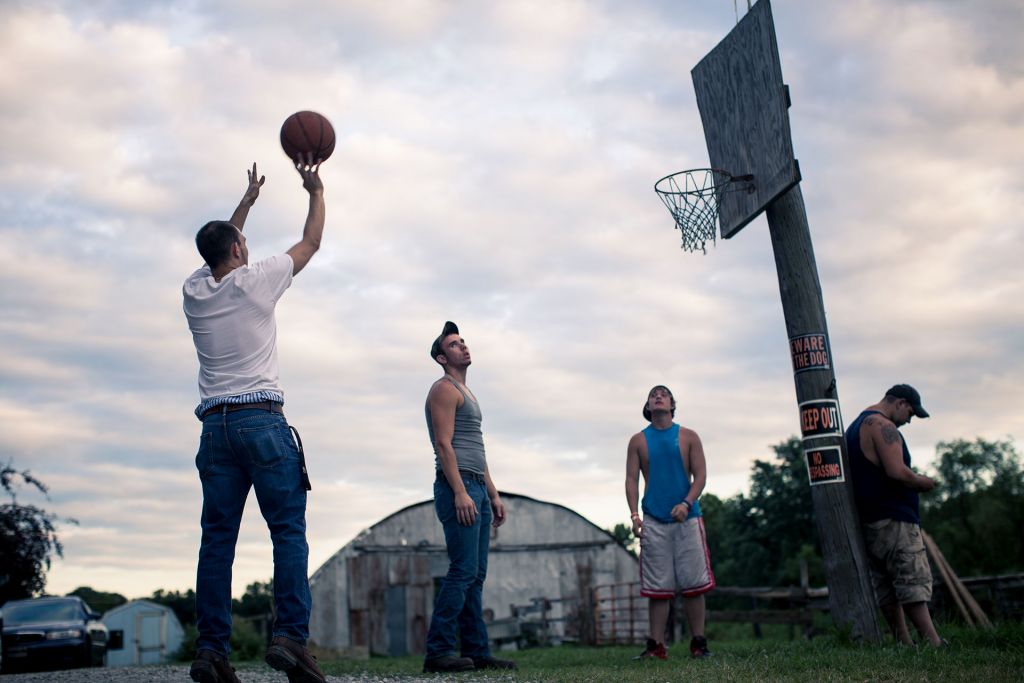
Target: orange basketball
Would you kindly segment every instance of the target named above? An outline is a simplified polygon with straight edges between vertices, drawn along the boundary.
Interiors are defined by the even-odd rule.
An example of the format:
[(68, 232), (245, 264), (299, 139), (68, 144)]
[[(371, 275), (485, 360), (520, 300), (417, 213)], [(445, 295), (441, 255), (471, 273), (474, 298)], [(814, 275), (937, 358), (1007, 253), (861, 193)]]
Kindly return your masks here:
[(299, 154), (305, 160), (307, 153), (312, 153), (314, 162), (323, 161), (329, 158), (334, 151), (336, 139), (333, 127), (325, 117), (318, 113), (310, 111), (299, 111), (288, 117), (283, 123), (280, 133), (280, 142), (285, 153), (293, 162)]

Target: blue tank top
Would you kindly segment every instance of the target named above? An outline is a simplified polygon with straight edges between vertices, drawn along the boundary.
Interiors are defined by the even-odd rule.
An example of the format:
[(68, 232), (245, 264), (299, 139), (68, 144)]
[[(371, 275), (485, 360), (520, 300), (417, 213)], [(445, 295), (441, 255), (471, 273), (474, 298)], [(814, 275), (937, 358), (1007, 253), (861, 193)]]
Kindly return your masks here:
[[(680, 425), (673, 423), (670, 427), (662, 430), (656, 429), (653, 424), (644, 429), (643, 433), (646, 441), (648, 456), (648, 467), (642, 504), (643, 514), (663, 523), (674, 523), (671, 513), (672, 508), (681, 503), (688, 494), (691, 485), (690, 478), (684, 467), (679, 442)], [(701, 516), (699, 502), (695, 502), (689, 511), (688, 518)]]
[[(455, 452), (458, 469), (484, 475), (486, 467), (486, 462), (482, 431), (482, 413), (477, 402), (461, 389), (458, 384), (448, 379), (464, 398), (462, 406), (458, 407), (455, 414), (452, 446)], [(441, 471), (441, 466), (437, 453), (429, 403), (425, 408), (425, 414), (429, 437), (435, 453), (435, 468)]]
[[(889, 477), (882, 466), (871, 462), (865, 456), (860, 444), (860, 430), (865, 418), (873, 414), (882, 414), (878, 411), (869, 410), (861, 413), (847, 429), (845, 436), (851, 471), (854, 495), (861, 521), (865, 523), (888, 519), (920, 524), (918, 493)], [(911, 459), (908, 447), (900, 434), (904, 464), (910, 468)]]

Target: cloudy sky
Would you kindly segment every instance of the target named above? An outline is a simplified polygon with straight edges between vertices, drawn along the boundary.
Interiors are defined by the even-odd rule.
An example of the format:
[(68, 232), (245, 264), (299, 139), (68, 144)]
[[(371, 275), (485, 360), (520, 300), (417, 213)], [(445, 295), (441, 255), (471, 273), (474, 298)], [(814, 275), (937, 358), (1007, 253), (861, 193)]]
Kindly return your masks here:
[[(278, 306), (280, 366), (289, 419), (303, 434), (314, 484), (308, 512), (311, 572), (361, 530), (402, 506), (428, 498), (434, 470), (422, 412), (426, 390), (440, 372), (427, 353), (445, 318), (458, 322), (474, 355), (468, 381), (482, 402), (489, 461), (498, 488), (568, 505), (604, 528), (629, 519), (621, 488), (628, 436), (645, 426), (639, 410), (650, 386), (665, 382), (678, 396), (678, 420), (701, 433), (709, 461), (709, 491), (725, 497), (746, 489), (751, 463), (800, 428), (770, 239), (763, 216), (704, 256), (682, 252), (671, 219), (651, 188), (659, 176), (708, 163), (689, 70), (735, 25), (738, 1), (484, 0), (170, 2), (6, 0), (0, 10), (0, 458), (30, 470), (52, 488), (50, 501), (25, 493), (22, 498), (80, 522), (60, 529), (66, 557), (54, 565), (47, 588), (57, 594), (84, 585), (134, 596), (193, 586), (202, 499), (193, 460), (198, 440), (196, 358), (181, 307), (181, 283), (200, 262), (192, 238), (201, 223), (232, 214), (254, 160), (268, 179), (246, 227), (253, 259), (281, 252), (299, 239), (307, 197), (277, 142), (280, 123), (293, 111), (313, 108), (332, 119), (338, 148), (323, 168), (328, 221), (322, 249)], [(897, 381), (917, 385), (933, 417), (904, 429), (917, 464), (927, 468), (940, 440), (1024, 437), (1024, 275), (1024, 47), (1024, 9), (1016, 0), (779, 2), (773, 6), (784, 74), (792, 95), (791, 124), (828, 318), (842, 409), (848, 421)], [(252, 497), (239, 542), (234, 591), (271, 575), (270, 542)]]

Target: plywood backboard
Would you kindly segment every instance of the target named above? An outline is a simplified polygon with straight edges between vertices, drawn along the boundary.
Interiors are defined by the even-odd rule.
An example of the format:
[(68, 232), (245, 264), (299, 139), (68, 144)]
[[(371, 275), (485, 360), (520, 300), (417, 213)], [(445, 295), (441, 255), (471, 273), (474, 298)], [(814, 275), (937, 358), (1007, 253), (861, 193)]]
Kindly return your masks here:
[(781, 66), (769, 0), (759, 0), (728, 35), (692, 69), (692, 75), (711, 165), (734, 176), (753, 174), (753, 190), (725, 191), (719, 199), (719, 222), (722, 238), (730, 238), (758, 215), (772, 202), (800, 180), (799, 166), (794, 158), (788, 114), (788, 94), (782, 79)]

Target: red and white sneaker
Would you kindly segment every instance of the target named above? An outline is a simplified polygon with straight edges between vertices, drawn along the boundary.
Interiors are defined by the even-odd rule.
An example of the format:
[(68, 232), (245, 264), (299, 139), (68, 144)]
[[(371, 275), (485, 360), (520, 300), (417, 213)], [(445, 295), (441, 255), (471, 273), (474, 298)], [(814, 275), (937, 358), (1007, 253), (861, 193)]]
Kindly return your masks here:
[(690, 646), (690, 653), (693, 658), (703, 658), (712, 656), (712, 653), (709, 651), (706, 638), (703, 636), (696, 636), (691, 639)]
[(632, 659), (637, 660), (656, 659), (663, 660), (667, 660), (668, 656), (667, 651), (663, 643), (658, 643), (652, 639), (648, 638), (646, 642), (646, 649), (640, 654)]

